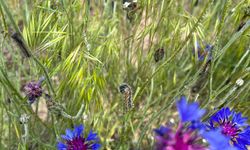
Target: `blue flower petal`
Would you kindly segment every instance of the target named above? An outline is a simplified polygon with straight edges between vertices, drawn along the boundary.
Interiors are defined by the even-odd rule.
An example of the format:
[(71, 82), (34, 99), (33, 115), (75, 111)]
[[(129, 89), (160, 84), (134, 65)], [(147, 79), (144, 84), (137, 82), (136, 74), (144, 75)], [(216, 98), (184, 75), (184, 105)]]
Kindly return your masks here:
[(66, 135), (61, 135), (61, 138), (65, 140), (70, 141), (71, 139)]
[[(212, 53), (213, 45), (207, 44), (206, 43), (205, 47), (203, 51), (203, 47), (200, 46), (198, 40), (195, 44), (196, 48), (197, 48), (197, 52), (198, 60), (200, 61), (204, 61), (205, 57), (207, 57), (207, 61), (210, 61), (212, 58)], [(192, 51), (195, 52), (195, 50)]]
[(215, 114), (210, 117), (210, 121), (214, 122), (213, 121), (220, 123), (219, 122), (223, 120), (228, 120), (232, 114), (233, 112), (232, 113), (228, 107), (224, 108), (223, 108), (220, 110)]
[(91, 131), (93, 130), (90, 130), (90, 132), (86, 140), (88, 141), (95, 140), (99, 140), (97, 135), (98, 134)]
[(221, 111), (219, 115), (220, 115), (220, 118), (230, 119), (228, 118), (231, 116), (232, 112), (229, 107), (227, 107), (222, 109), (221, 110)]
[(234, 143), (234, 146), (237, 147), (237, 150), (248, 150), (246, 146), (244, 146), (246, 145), (239, 142), (238, 143)]
[(92, 145), (91, 148), (93, 150), (99, 150), (101, 148), (101, 144), (97, 143), (96, 143)]
[(58, 150), (67, 150), (67, 146), (63, 143), (62, 142), (58, 142), (57, 147)]
[(170, 129), (166, 127), (162, 126), (158, 129), (154, 129), (155, 133), (161, 136), (165, 136), (163, 135), (169, 132), (167, 131), (170, 131)]
[(198, 103), (192, 103), (188, 104), (186, 98), (187, 97), (182, 96), (180, 100), (177, 103), (177, 108), (180, 116), (180, 120), (181, 118), (182, 122), (193, 121), (199, 120), (204, 114), (205, 112), (205, 110), (201, 109), (199, 109), (199, 107)]
[(197, 130), (195, 129), (202, 130), (203, 130), (207, 128), (207, 126), (203, 123), (199, 121), (192, 121), (190, 127), (192, 130)]
[(209, 44), (208, 43), (205, 47), (205, 51), (206, 51), (210, 52), (213, 48), (213, 46)]
[(81, 136), (81, 134), (82, 134), (84, 130), (84, 126), (82, 124), (78, 126), (75, 126), (74, 133), (74, 137)]
[(246, 145), (250, 145), (250, 126), (248, 126), (248, 127), (243, 130), (243, 131), (239, 133), (237, 140), (239, 143)]
[(74, 138), (74, 134), (70, 129), (66, 129), (66, 135), (61, 135), (62, 139), (69, 141), (73, 139)]
[(230, 140), (231, 139), (227, 137), (222, 134), (220, 130), (214, 130), (210, 131), (205, 131), (200, 134), (208, 141), (210, 149), (213, 150), (223, 150), (221, 149), (230, 150), (238, 150), (234, 147), (230, 146), (229, 142)]
[(66, 129), (66, 136), (71, 139), (75, 138), (74, 137), (74, 134), (70, 129)]
[(246, 124), (247, 118), (248, 117), (242, 117), (242, 114), (240, 113), (233, 113), (232, 121), (238, 126), (244, 126), (248, 124)]

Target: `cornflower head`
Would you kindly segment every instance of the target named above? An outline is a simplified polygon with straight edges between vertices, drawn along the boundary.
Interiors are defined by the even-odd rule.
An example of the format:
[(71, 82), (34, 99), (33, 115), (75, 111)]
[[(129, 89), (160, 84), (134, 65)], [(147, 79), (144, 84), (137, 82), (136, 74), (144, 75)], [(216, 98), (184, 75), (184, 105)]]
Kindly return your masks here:
[(238, 150), (247, 150), (247, 146), (249, 146), (250, 144), (250, 127), (247, 123), (247, 119), (246, 117), (242, 117), (242, 114), (241, 113), (237, 113), (229, 108), (227, 107), (221, 109), (213, 115), (210, 117), (208, 126), (210, 130), (216, 130), (220, 129), (222, 134), (229, 138), (230, 140), (230, 144), (235, 146), (237, 149)]
[(34, 103), (34, 101), (38, 98), (42, 96), (43, 90), (41, 85), (44, 80), (44, 77), (43, 77), (41, 78), (40, 78), (38, 82), (32, 81), (28, 83), (24, 86), (24, 91), (26, 95), (28, 98), (28, 103), (30, 104)]
[[(155, 138), (156, 142), (156, 150), (220, 150), (223, 144), (223, 148), (227, 148), (227, 150), (236, 150), (229, 145), (229, 139), (220, 132), (216, 130), (212, 132), (207, 130), (205, 124), (201, 123), (200, 119), (204, 115), (205, 111), (204, 109), (200, 109), (198, 103), (195, 102), (188, 104), (186, 98), (183, 96), (177, 103), (177, 108), (179, 113), (180, 121), (177, 129), (173, 129), (172, 127), (162, 126), (158, 129), (154, 130), (156, 134)], [(204, 139), (209, 143), (202, 142)], [(212, 137), (217, 137), (213, 139)]]
[(92, 129), (89, 133), (86, 139), (83, 134), (84, 130), (84, 126), (82, 125), (78, 125), (80, 126), (75, 126), (74, 130), (66, 129), (66, 134), (61, 136), (64, 141), (62, 142), (58, 142), (57, 147), (58, 150), (99, 150), (101, 146), (99, 143), (99, 139), (97, 133), (92, 132)]

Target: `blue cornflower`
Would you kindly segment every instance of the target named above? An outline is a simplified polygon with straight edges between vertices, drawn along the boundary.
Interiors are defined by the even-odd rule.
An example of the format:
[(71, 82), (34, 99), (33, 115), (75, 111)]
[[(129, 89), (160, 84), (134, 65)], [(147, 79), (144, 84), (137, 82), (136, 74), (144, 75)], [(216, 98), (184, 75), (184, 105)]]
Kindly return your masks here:
[(212, 57), (212, 52), (213, 46), (209, 44), (206, 44), (204, 48), (201, 47), (197, 41), (196, 44), (198, 59), (200, 61), (204, 61), (204, 60), (207, 56), (207, 61), (211, 61)]
[[(192, 103), (188, 104), (186, 99), (183, 95), (180, 100), (177, 103), (177, 107), (180, 117), (180, 121), (178, 126), (176, 130), (172, 127), (161, 126), (159, 129), (154, 130), (156, 134), (155, 136), (156, 142), (156, 150), (207, 150), (206, 145), (199, 142), (202, 138), (201, 135), (199, 135), (197, 131), (199, 131), (200, 127), (203, 128), (199, 120), (203, 115), (206, 111), (202, 109), (199, 109), (199, 107), (198, 103)], [(191, 125), (189, 126), (183, 125), (186, 123), (191, 123)]]
[(247, 119), (246, 117), (242, 117), (242, 114), (241, 113), (237, 113), (227, 107), (225, 108), (223, 108), (213, 115), (210, 118), (208, 126), (211, 130), (214, 130), (221, 129), (221, 133), (230, 138), (230, 143), (234, 145), (239, 150), (247, 150), (247, 146), (250, 145), (250, 127), (247, 123)]
[(65, 142), (58, 142), (57, 146), (58, 150), (96, 150), (100, 149), (101, 145), (99, 143), (99, 139), (97, 134), (91, 131), (90, 132), (87, 137), (86, 139), (83, 134), (84, 128), (83, 124), (78, 126), (75, 126), (74, 130), (66, 129), (66, 135), (63, 135), (61, 136), (64, 141)]

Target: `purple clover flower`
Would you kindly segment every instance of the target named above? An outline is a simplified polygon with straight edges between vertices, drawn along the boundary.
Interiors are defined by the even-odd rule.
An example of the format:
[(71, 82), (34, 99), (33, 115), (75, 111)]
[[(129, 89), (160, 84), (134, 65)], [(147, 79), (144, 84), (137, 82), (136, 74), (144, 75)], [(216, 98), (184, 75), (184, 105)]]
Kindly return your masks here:
[(242, 114), (241, 113), (237, 113), (227, 107), (225, 108), (223, 108), (216, 113), (210, 117), (209, 124), (210, 125), (208, 125), (211, 130), (214, 130), (221, 129), (221, 133), (229, 138), (230, 138), (230, 143), (234, 145), (237, 149), (238, 150), (247, 150), (247, 146), (250, 145), (250, 127), (247, 123), (247, 119), (246, 117), (242, 117)]
[(24, 91), (26, 95), (28, 97), (28, 101), (31, 105), (37, 98), (41, 97), (43, 92), (41, 84), (44, 79), (45, 78), (42, 78), (37, 82), (32, 81), (28, 83), (24, 86)]
[[(205, 114), (205, 110), (199, 108), (198, 103), (188, 103), (185, 97), (183, 95), (177, 103), (177, 107), (180, 117), (180, 121), (177, 129), (176, 130), (171, 127), (162, 126), (158, 129), (154, 130), (156, 134), (155, 138), (156, 142), (156, 150), (221, 150), (221, 148), (229, 150), (238, 150), (232, 146), (230, 146), (229, 141), (230, 139), (217, 130), (207, 130), (206, 125), (200, 121), (201, 117)], [(204, 138), (208, 143), (201, 142)]]
[(78, 126), (75, 126), (74, 130), (66, 129), (66, 135), (63, 135), (61, 136), (64, 141), (65, 142), (58, 142), (57, 147), (58, 150), (99, 150), (101, 146), (99, 143), (99, 139), (97, 135), (98, 134), (91, 131), (90, 132), (87, 137), (86, 139), (83, 134), (84, 128), (83, 124)]

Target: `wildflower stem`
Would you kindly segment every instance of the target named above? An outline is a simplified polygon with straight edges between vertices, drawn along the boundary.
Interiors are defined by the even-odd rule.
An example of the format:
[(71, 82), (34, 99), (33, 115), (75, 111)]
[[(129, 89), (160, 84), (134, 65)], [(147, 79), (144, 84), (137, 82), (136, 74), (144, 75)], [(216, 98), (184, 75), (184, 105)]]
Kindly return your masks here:
[(55, 122), (53, 114), (51, 114), (51, 118), (52, 124), (53, 132), (56, 138), (58, 138), (58, 136), (56, 132)]
[(30, 118), (31, 117), (26, 114), (22, 114), (20, 118), (19, 119), (21, 124), (23, 124), (24, 128), (24, 134), (22, 135), (22, 139), (24, 143), (24, 145), (26, 145), (28, 138), (29, 135), (28, 132), (29, 134), (28, 129), (28, 122)]
[(217, 108), (221, 109), (225, 104), (231, 102), (226, 100), (230, 97), (228, 96), (230, 96), (240, 87), (244, 84), (244, 82), (241, 78), (237, 80), (236, 83), (233, 87), (227, 94), (223, 99), (221, 103), (222, 104), (219, 104)]
[(26, 145), (28, 138), (29, 134), (28, 133), (28, 124), (24, 124), (24, 134), (22, 136), (23, 141), (25, 145)]
[[(7, 25), (4, 14), (3, 13), (2, 7), (0, 7), (0, 13), (2, 17), (4, 29), (5, 33), (8, 29), (7, 28)], [(1, 2), (0, 1), (0, 3), (1, 3)]]
[(62, 110), (61, 111), (62, 116), (69, 119), (74, 120), (78, 119), (78, 117), (79, 119), (84, 110), (84, 104), (82, 104), (77, 114), (74, 116), (69, 115), (69, 114)]
[(0, 3), (2, 7), (6, 13), (7, 15), (10, 20), (10, 21), (12, 24), (16, 32), (19, 32), (17, 33), (21, 34), (21, 32), (19, 28), (15, 22), (11, 14), (4, 1), (2, 0), (0, 0)]
[(234, 68), (234, 69), (231, 74), (234, 74), (239, 66), (240, 66), (244, 59), (247, 58), (247, 57), (250, 52), (250, 47), (249, 47), (241, 58), (240, 60)]
[(34, 58), (34, 56), (31, 52), (31, 56), (38, 65), (40, 66), (44, 73), (47, 80), (47, 82), (54, 96), (56, 96), (55, 90), (54, 89), (52, 85), (52, 83), (50, 79), (49, 75), (46, 68), (45, 67), (35, 56)]
[(89, 54), (91, 50), (91, 46), (88, 41), (87, 37), (86, 32), (83, 32), (83, 36), (85, 45), (88, 52)]

